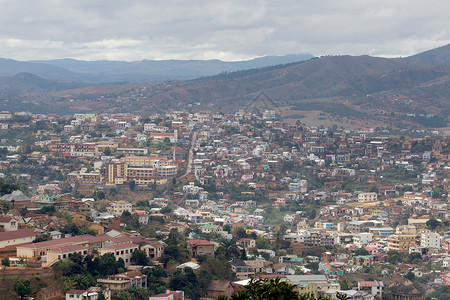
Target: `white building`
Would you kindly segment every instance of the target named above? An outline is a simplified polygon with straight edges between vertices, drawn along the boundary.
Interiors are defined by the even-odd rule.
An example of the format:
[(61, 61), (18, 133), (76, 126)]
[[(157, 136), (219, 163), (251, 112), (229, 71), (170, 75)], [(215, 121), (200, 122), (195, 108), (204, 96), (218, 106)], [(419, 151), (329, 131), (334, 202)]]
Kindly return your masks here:
[(374, 234), (370, 233), (362, 232), (364, 233), (359, 233), (354, 235), (353, 237), (353, 241), (355, 244), (364, 245), (371, 243), (373, 239), (373, 235)]
[(373, 192), (369, 192), (371, 193), (360, 193), (358, 196), (358, 201), (361, 202), (373, 202), (377, 201), (377, 193)]
[(421, 247), (424, 248), (433, 248), (440, 249), (441, 245), (440, 244), (441, 237), (438, 233), (430, 232), (426, 232), (421, 234)]

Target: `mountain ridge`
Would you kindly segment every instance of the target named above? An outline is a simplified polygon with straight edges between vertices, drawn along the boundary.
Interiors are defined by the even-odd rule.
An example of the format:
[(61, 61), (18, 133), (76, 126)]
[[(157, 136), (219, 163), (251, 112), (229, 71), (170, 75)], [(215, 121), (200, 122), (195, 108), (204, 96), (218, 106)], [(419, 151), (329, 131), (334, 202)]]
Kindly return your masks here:
[(248, 60), (233, 62), (229, 62), (218, 60), (147, 60), (127, 62), (125, 61), (110, 61), (106, 60), (94, 61), (87, 61), (71, 59), (42, 60), (26, 61), (17, 61), (9, 59), (0, 59), (0, 76), (13, 76), (18, 73), (23, 72), (32, 73), (46, 79), (68, 82), (73, 82), (75, 81), (96, 84), (100, 83), (123, 82), (145, 83), (146, 82), (156, 82), (172, 80), (187, 80), (199, 77), (215, 75), (223, 72), (236, 71), (244, 69), (266, 67), (266, 66), (306, 60), (314, 57), (309, 54), (299, 54), (297, 55), (275, 56), (269, 56)]
[[(153, 111), (208, 109), (214, 111), (230, 112), (246, 109), (261, 92), (266, 93), (274, 105), (284, 111), (283, 117), (302, 116), (312, 111), (324, 113), (317, 118), (347, 118), (369, 121), (375, 123), (383, 120), (388, 123), (394, 120), (399, 124), (416, 122), (436, 126), (445, 126), (450, 113), (450, 65), (410, 61), (399, 58), (382, 58), (378, 57), (341, 55), (316, 58), (305, 61), (232, 72), (224, 72), (216, 75), (188, 80), (153, 83), (81, 87), (70, 90), (51, 90), (42, 98), (37, 91), (31, 96), (17, 96), (23, 103), (35, 102), (40, 111), (47, 110), (67, 113), (93, 111), (91, 112), (133, 112), (143, 114)], [(427, 122), (427, 118), (432, 118), (433, 122)], [(421, 118), (416, 120), (415, 114)]]

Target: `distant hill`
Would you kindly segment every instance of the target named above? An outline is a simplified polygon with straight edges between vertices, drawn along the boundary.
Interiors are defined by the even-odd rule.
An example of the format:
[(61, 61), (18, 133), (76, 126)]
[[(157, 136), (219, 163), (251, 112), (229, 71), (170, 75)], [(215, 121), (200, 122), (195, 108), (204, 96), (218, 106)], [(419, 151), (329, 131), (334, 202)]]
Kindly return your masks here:
[[(53, 83), (27, 78), (14, 85), (18, 78), (0, 85), (0, 98), (3, 89), (14, 86), (18, 92), (23, 82), (30, 84), (32, 91), (53, 91), (40, 98), (37, 92), (31, 96), (19, 94), (14, 101), (15, 109), (19, 110), (31, 103), (40, 111), (71, 113), (81, 111), (133, 112), (145, 115), (153, 111), (165, 111), (173, 109), (187, 109), (191, 110), (208, 109), (213, 111), (232, 112), (251, 109), (255, 98), (262, 92), (269, 97), (268, 101), (283, 113), (283, 117), (292, 119), (307, 117), (316, 113), (317, 125), (326, 121), (332, 124), (349, 122), (357, 125), (366, 124), (378, 125), (383, 124), (395, 125), (401, 128), (414, 124), (418, 126), (445, 127), (449, 121), (450, 109), (450, 65), (403, 59), (384, 58), (365, 56), (328, 56), (299, 62), (289, 62), (279, 65), (251, 69), (252, 64), (260, 65), (254, 60), (246, 62), (247, 69), (240, 71), (225, 71), (213, 76), (204, 76), (197, 79), (140, 84), (116, 85), (92, 85), (86, 88), (66, 89), (59, 83)], [(212, 64), (221, 65), (221, 61), (169, 61), (149, 62), (136, 62), (134, 67), (125, 62), (95, 62), (103, 72), (114, 74), (114, 68), (119, 68), (123, 72), (135, 70), (135, 75), (157, 65), (168, 72), (173, 68), (180, 74), (195, 65), (197, 69)], [(71, 60), (63, 60), (58, 63), (65, 68), (72, 64), (78, 66), (77, 72), (86, 72), (91, 66), (89, 62), (84, 62), (86, 69), (82, 69), (82, 63)], [(12, 99), (10, 96), (5, 103), (0, 109), (10, 108)], [(450, 52), (449, 47), (442, 47), (439, 51), (443, 57), (445, 51)]]
[[(142, 85), (138, 98), (134, 89), (120, 91), (120, 99), (133, 99), (126, 102), (122, 100), (112, 101), (107, 107), (116, 111), (132, 111), (144, 114), (149, 111), (193, 108), (229, 112), (252, 109), (254, 99), (263, 91), (267, 96), (269, 104), (285, 111), (285, 116), (296, 115), (300, 116), (312, 111), (323, 112), (319, 117), (323, 119), (341, 120), (345, 118), (356, 124), (361, 124), (361, 120), (373, 124), (393, 122), (401, 127), (407, 126), (401, 122), (423, 126), (445, 127), (450, 109), (450, 66), (410, 62), (400, 59), (381, 58), (366, 56), (329, 56), (302, 62), (221, 74), (187, 81)], [(85, 99), (88, 91), (79, 90), (70, 95)], [(98, 95), (89, 89), (94, 104)]]
[(426, 51), (409, 57), (404, 58), (404, 60), (412, 62), (422, 62), (440, 64), (450, 64), (450, 44), (445, 46), (444, 46)]
[(21, 72), (11, 77), (0, 77), (0, 92), (3, 94), (15, 94), (35, 92), (43, 92), (58, 91), (84, 87), (86, 86), (86, 84), (76, 83), (64, 83), (46, 79), (40, 77), (30, 73)]
[(83, 77), (82, 75), (73, 72), (59, 67), (44, 63), (32, 62), (25, 62), (8, 59), (0, 58), (0, 76), (13, 76), (19, 73), (30, 73), (51, 80), (62, 80), (71, 82), (74, 81), (82, 81)]
[(427, 65), (411, 63), (396, 59), (380, 58), (365, 56), (354, 57), (350, 56), (331, 56), (318, 59), (314, 59), (304, 62), (224, 74), (180, 83), (172, 83), (169, 89), (155, 93), (153, 98), (165, 101), (178, 101), (182, 102), (203, 101), (218, 103), (224, 106), (230, 105), (234, 102), (239, 103), (244, 99), (252, 99), (259, 91), (264, 91), (277, 101), (293, 101), (326, 97), (359, 96), (395, 88), (407, 88), (441, 76), (447, 73), (437, 70), (433, 70)]
[(171, 80), (185, 80), (214, 75), (221, 73), (269, 66), (302, 61), (315, 57), (309, 54), (301, 54), (299, 55), (273, 56), (268, 56), (245, 61), (227, 62), (219, 60), (146, 60), (130, 62), (120, 61), (88, 61), (69, 59), (65, 59), (42, 61), (33, 61), (28, 63), (43, 64), (66, 70), (78, 75), (82, 78), (84, 82), (118, 82), (122, 81), (135, 83), (156, 82)]

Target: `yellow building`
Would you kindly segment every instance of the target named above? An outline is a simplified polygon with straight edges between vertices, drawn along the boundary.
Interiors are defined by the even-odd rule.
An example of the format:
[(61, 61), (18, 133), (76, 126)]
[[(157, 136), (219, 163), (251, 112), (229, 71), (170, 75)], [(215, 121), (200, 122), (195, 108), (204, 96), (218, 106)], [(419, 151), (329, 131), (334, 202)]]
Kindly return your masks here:
[(315, 299), (316, 297), (317, 299), (319, 289), (317, 284), (315, 283), (308, 283), (304, 282), (306, 283), (299, 283), (295, 285), (295, 290), (297, 290), (298, 291), (300, 295), (308, 295), (306, 294), (313, 295)]
[(104, 141), (100, 141), (95, 143), (97, 148), (98, 153), (99, 152), (103, 152), (108, 146), (110, 149), (114, 149), (118, 148), (118, 142)]
[(394, 234), (387, 237), (388, 252), (389, 251), (408, 252), (410, 247), (415, 247), (416, 243), (416, 234)]
[(74, 253), (78, 253), (84, 256), (88, 254), (89, 247), (85, 245), (70, 245), (68, 246), (67, 246), (51, 249), (47, 251), (47, 257), (45, 265), (42, 266), (45, 267), (50, 267), (56, 262), (60, 260), (68, 260), (70, 254)]

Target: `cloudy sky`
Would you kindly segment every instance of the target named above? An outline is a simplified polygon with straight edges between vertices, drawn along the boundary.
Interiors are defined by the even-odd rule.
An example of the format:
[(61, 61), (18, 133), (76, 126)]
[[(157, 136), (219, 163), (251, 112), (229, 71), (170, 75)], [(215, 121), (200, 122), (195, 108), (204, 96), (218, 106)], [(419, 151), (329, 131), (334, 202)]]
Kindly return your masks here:
[(240, 60), (259, 56), (310, 53), (317, 56), (341, 54), (385, 56), (406, 56), (450, 43), (450, 2), (442, 0), (286, 0), (239, 0), (235, 1), (195, 0), (0, 0), (0, 57), (22, 60), (63, 58), (67, 57), (90, 60), (106, 59), (111, 60), (173, 59), (207, 59)]

